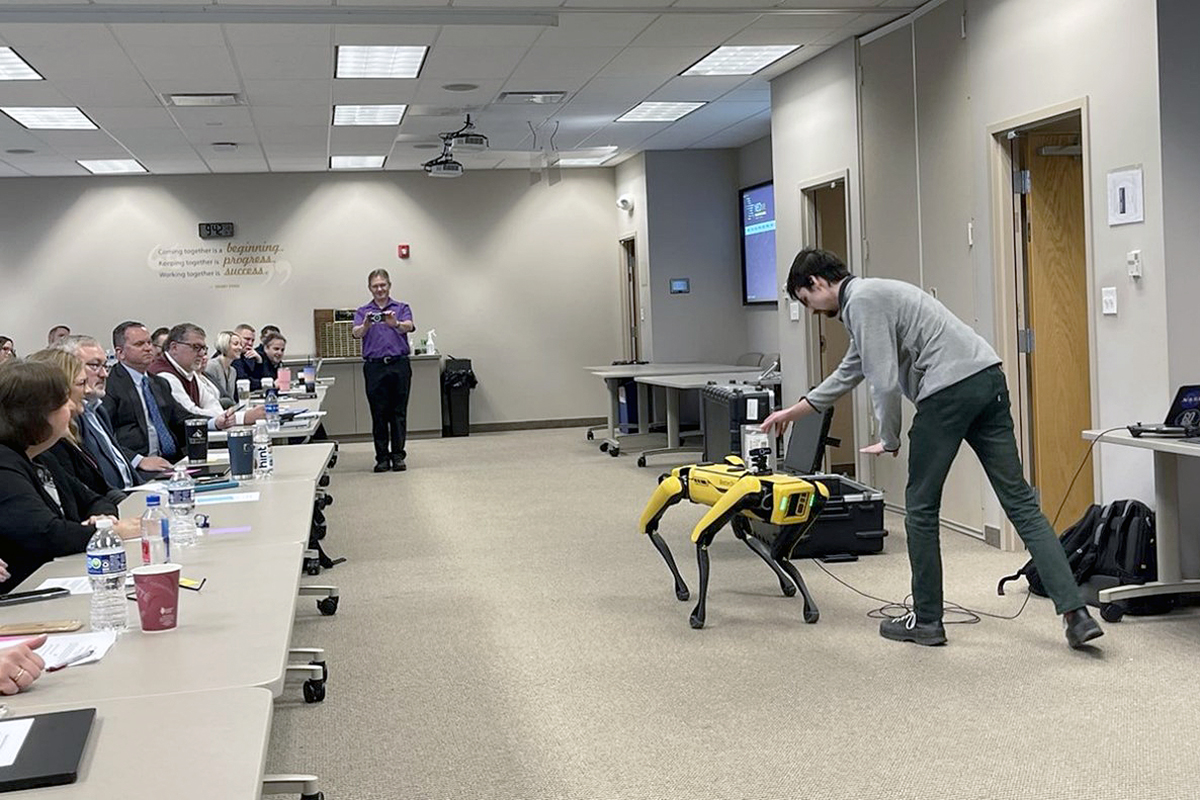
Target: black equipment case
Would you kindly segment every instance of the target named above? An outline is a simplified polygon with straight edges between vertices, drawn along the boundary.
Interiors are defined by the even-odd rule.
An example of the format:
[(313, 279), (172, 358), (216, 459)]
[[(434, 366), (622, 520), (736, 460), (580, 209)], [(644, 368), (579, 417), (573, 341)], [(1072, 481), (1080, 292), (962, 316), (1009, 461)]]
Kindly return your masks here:
[(701, 392), (702, 427), (704, 432), (704, 446), (703, 461), (709, 463), (720, 462), (727, 454), (741, 455), (741, 426), (761, 423), (772, 412), (772, 400), (770, 391), (749, 386), (711, 385), (703, 388)]

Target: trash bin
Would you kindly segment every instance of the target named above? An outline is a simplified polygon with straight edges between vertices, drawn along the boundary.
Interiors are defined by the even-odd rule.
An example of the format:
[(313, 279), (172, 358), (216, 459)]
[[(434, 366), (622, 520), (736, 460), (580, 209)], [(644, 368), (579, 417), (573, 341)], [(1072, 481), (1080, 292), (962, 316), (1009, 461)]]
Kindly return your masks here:
[(470, 359), (447, 358), (442, 373), (442, 406), (443, 436), (468, 436), (470, 424), (469, 406), (470, 390), (476, 387), (478, 382), (472, 369)]
[(618, 427), (621, 433), (630, 434), (638, 432), (638, 416), (636, 382), (633, 378), (620, 381), (618, 385)]

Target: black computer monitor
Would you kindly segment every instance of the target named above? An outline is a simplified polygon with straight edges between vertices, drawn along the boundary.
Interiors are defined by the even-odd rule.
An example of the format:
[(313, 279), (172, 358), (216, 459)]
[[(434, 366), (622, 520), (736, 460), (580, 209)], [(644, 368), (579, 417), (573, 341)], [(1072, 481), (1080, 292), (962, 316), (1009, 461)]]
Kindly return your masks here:
[(832, 407), (820, 414), (810, 414), (793, 423), (783, 464), (786, 471), (799, 475), (819, 474), (822, 470), (825, 450), (833, 411)]

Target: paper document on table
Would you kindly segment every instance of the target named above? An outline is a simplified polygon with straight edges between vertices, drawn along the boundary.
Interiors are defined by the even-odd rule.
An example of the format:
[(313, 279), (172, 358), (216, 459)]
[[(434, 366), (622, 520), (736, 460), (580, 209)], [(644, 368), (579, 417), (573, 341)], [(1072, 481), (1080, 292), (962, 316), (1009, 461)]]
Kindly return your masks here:
[(229, 455), (228, 450), (210, 450), (206, 459), (206, 464), (229, 464)]
[(228, 503), (251, 502), (257, 502), (260, 498), (260, 493), (256, 491), (252, 492), (246, 492), (227, 494), (208, 495), (202, 494), (197, 495), (195, 500), (196, 506)]
[(138, 491), (154, 493), (162, 493), (166, 492), (167, 486), (165, 482), (159, 481), (150, 481), (131, 488), (129, 491)]
[(305, 411), (294, 415), (293, 418), (297, 420), (318, 418), (324, 416), (327, 412), (323, 410), (319, 410), (317, 411)]
[(59, 578), (50, 578), (43, 581), (40, 585), (35, 588), (38, 590), (61, 587), (68, 589), (71, 595), (92, 594), (90, 579), (86, 576), (79, 577)]
[[(48, 668), (71, 660), (73, 666), (97, 662), (103, 657), (117, 640), (117, 633), (109, 631), (78, 634), (51, 635), (45, 644), (36, 651)], [(87, 650), (92, 650), (91, 655), (76, 661), (72, 660)]]
[(10, 767), (15, 763), (36, 718), (30, 717), (18, 719), (0, 721), (0, 768)]

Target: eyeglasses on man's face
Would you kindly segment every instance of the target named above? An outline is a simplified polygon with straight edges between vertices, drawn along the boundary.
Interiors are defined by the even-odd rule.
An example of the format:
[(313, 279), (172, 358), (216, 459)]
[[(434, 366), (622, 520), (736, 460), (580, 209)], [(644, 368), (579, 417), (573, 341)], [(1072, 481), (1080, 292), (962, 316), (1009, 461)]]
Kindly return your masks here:
[(108, 372), (108, 366), (106, 362), (100, 361), (91, 361), (87, 362), (84, 362), (84, 367), (88, 370), (94, 373), (104, 372)]

